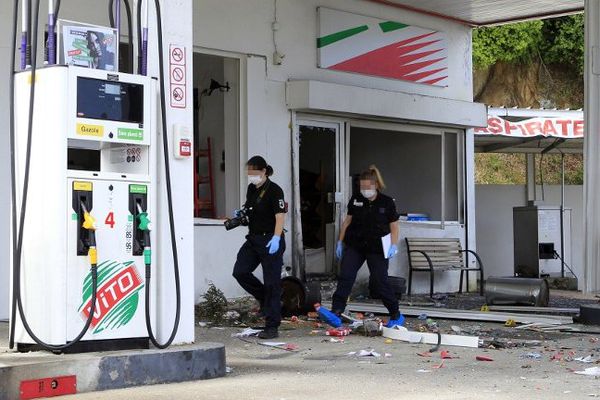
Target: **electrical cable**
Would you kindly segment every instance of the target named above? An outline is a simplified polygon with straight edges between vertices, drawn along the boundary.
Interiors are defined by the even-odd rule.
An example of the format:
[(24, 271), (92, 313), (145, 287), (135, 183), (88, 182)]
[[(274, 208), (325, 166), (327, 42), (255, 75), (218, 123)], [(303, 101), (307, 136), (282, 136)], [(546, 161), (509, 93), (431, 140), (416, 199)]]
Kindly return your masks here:
[[(23, 242), (29, 182), (33, 128), (33, 121), (35, 98), (37, 59), (38, 31), (40, 0), (36, 0), (34, 9), (33, 24), (31, 55), (32, 59), (30, 75), (30, 89), (26, 152), (23, 185), (18, 228), (16, 239), (16, 247), (14, 244), (15, 236), (13, 236), (13, 246), (14, 250), (13, 263), (13, 286), (15, 290), (16, 304), (23, 327), (32, 340), (44, 349), (54, 352), (59, 352), (68, 348), (80, 341), (87, 332), (93, 320), (96, 306), (97, 278), (97, 265), (94, 260), (91, 264), (92, 288), (92, 296), (89, 314), (83, 329), (73, 340), (63, 345), (54, 345), (46, 343), (36, 336), (27, 321), (24, 310), (20, 290), (20, 282)], [(16, 216), (16, 166), (14, 152), (14, 146), (16, 138), (14, 127), (14, 89), (11, 94), (11, 113), (13, 117), (10, 134), (12, 147), (11, 152), (11, 167), (12, 179), (11, 183), (12, 205), (13, 209), (12, 214)], [(14, 347), (14, 332), (11, 327), (11, 337), (9, 341)], [(11, 78), (14, 86), (14, 72)], [(16, 26), (12, 35), (16, 35)], [(13, 53), (16, 45), (13, 41)], [(17, 321), (13, 318), (13, 327)]]
[(145, 312), (147, 329), (150, 340), (154, 346), (160, 349), (167, 348), (174, 340), (179, 327), (181, 308), (181, 299), (180, 276), (174, 217), (172, 195), (168, 137), (166, 111), (164, 57), (162, 21), (160, 0), (154, 0), (156, 12), (158, 47), (159, 75), (162, 131), (163, 153), (165, 165), (165, 169), (168, 213), (169, 217), (170, 235), (175, 280), (176, 300), (176, 313), (173, 328), (169, 338), (164, 344), (158, 342), (152, 330), (150, 315), (150, 303), (149, 298), (151, 274), (150, 264), (146, 262), (146, 288), (145, 292), (146, 308)]

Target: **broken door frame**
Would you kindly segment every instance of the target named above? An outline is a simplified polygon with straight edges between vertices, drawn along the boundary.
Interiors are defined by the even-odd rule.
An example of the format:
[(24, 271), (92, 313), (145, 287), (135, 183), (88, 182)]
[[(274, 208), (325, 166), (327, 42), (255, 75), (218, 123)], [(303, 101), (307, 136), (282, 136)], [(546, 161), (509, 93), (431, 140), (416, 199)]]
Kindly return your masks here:
[(347, 165), (346, 136), (345, 119), (311, 114), (299, 114), (292, 112), (292, 182), (293, 190), (292, 237), (293, 275), (304, 281), (306, 280), (305, 271), (305, 255), (302, 232), (301, 219), (299, 170), (300, 166), (300, 126), (310, 126), (335, 129), (336, 133), (336, 179), (335, 210), (336, 216), (334, 237), (338, 236), (342, 215), (343, 204), (347, 187), (345, 178)]

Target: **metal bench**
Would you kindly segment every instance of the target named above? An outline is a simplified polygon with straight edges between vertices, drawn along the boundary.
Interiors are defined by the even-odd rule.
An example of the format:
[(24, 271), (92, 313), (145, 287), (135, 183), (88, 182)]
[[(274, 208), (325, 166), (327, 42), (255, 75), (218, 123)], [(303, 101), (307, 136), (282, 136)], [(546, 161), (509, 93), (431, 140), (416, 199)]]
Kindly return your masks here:
[[(483, 264), (478, 254), (471, 250), (463, 250), (459, 239), (455, 238), (406, 238), (408, 260), (409, 262), (409, 271), (408, 294), (411, 295), (413, 271), (430, 272), (430, 296), (433, 296), (434, 284), (434, 271), (460, 271), (460, 279), (459, 292), (462, 293), (463, 277), (465, 271), (479, 271), (480, 277), (480, 295), (483, 295)], [(477, 268), (468, 268), (468, 254), (472, 254), (476, 258), (477, 264)], [(467, 253), (466, 262), (463, 254)]]

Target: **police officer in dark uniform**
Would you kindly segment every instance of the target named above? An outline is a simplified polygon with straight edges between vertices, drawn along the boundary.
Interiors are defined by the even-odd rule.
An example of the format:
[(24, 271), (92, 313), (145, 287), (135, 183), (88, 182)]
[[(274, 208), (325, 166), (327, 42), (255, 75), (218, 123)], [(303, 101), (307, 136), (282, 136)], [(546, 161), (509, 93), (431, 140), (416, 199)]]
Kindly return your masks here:
[[(268, 178), (274, 173), (272, 167), (268, 165), (264, 158), (259, 156), (254, 156), (247, 163), (248, 177), (249, 183), (244, 208), (248, 210), (249, 222), (249, 233), (246, 237), (246, 241), (239, 251), (232, 275), (244, 289), (258, 300), (266, 320), (266, 328), (258, 336), (263, 339), (269, 339), (278, 337), (278, 330), (281, 320), (281, 271), (285, 246), (283, 231), (286, 209), (283, 191), (279, 186)], [(262, 265), (264, 285), (253, 273), (260, 263)]]
[[(340, 235), (336, 250), (336, 257), (341, 260), (341, 269), (338, 278), (337, 288), (333, 296), (332, 312), (340, 314), (344, 311), (358, 272), (366, 260), (372, 281), (390, 315), (390, 319), (386, 326), (391, 327), (403, 324), (404, 318), (399, 310), (398, 301), (388, 281), (388, 269), (389, 259), (395, 256), (398, 251), (397, 247), (399, 231), (398, 215), (393, 199), (380, 192), (386, 187), (376, 166), (372, 166), (360, 175), (360, 193), (352, 197), (348, 205), (347, 215), (340, 230)], [(384, 255), (382, 237), (391, 234), (391, 245), (388, 251)]]

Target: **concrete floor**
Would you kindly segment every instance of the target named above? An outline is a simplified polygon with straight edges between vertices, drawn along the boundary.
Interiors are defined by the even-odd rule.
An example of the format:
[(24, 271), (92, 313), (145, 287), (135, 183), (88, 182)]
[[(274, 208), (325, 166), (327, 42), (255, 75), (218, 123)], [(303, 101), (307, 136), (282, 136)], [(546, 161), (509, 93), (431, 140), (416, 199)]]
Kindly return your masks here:
[[(542, 340), (537, 346), (498, 350), (480, 349), (446, 348), (459, 359), (445, 360), (443, 369), (433, 369), (441, 361), (438, 353), (431, 358), (424, 358), (417, 355), (432, 346), (414, 345), (397, 342), (386, 345), (383, 338), (347, 337), (344, 344), (328, 342), (326, 337), (310, 335), (310, 327), (283, 331), (280, 340), (299, 345), (299, 352), (287, 352), (231, 338), (231, 334), (241, 330), (232, 328), (220, 329), (197, 328), (196, 340), (226, 343), (227, 365), (233, 369), (227, 377), (208, 381), (152, 386), (71, 396), (64, 399), (199, 399), (239, 400), (262, 399), (370, 399), (399, 398), (422, 399), (512, 399), (578, 399), (600, 397), (600, 380), (593, 377), (580, 376), (570, 372), (596, 365), (577, 362), (551, 361), (551, 356), (559, 349), (576, 352), (576, 356), (600, 355), (600, 342), (595, 342), (595, 335), (553, 335), (551, 339)], [(362, 358), (347, 356), (348, 352), (372, 348), (381, 353), (390, 353), (392, 357)], [(483, 329), (502, 330), (504, 337), (516, 336), (518, 332), (497, 324), (478, 324)], [(542, 354), (540, 361), (521, 358), (527, 352), (538, 352)], [(475, 324), (455, 321), (444, 324), (471, 329)], [(475, 361), (477, 354), (492, 357), (494, 362)], [(0, 337), (5, 336), (6, 328), (0, 324)], [(534, 333), (520, 339), (541, 338)]]

